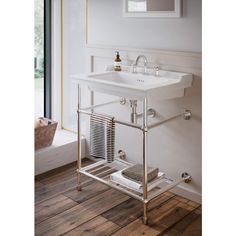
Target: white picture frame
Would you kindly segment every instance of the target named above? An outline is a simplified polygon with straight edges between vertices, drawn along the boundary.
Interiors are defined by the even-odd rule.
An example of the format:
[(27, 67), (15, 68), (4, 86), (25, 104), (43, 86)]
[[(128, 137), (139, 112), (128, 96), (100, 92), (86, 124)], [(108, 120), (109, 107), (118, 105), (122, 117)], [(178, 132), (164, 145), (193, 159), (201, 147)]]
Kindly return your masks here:
[(182, 6), (182, 0), (174, 0), (175, 2), (175, 7), (174, 11), (158, 11), (140, 12), (128, 12), (128, 0), (123, 0), (123, 17), (148, 17), (153, 18), (151, 17), (164, 18), (180, 18), (181, 16), (182, 10), (181, 12)]

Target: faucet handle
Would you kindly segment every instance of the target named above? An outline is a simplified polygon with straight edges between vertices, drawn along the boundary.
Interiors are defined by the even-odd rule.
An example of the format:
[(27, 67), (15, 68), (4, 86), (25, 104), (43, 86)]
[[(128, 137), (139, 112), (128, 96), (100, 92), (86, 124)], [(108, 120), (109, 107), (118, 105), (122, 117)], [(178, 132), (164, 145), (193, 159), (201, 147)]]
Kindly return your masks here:
[(131, 73), (135, 73), (136, 71), (135, 72), (136, 64), (134, 61), (132, 64), (131, 62), (130, 71)]
[(159, 67), (158, 66), (154, 66), (153, 68), (154, 72), (154, 75), (157, 76), (159, 75)]

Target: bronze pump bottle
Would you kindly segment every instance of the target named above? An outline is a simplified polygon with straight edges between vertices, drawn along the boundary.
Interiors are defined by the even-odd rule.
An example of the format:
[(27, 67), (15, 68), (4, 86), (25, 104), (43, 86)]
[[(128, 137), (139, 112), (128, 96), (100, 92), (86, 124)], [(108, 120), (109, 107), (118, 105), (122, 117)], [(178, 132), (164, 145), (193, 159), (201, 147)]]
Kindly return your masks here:
[(114, 61), (114, 71), (121, 71), (121, 61), (120, 56), (118, 51), (116, 51), (116, 57)]

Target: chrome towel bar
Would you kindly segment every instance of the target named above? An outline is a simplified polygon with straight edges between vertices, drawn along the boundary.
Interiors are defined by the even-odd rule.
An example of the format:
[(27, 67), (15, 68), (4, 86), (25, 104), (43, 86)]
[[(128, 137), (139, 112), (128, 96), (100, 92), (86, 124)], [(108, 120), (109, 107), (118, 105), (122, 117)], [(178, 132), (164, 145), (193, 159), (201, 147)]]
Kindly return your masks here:
[[(192, 116), (191, 111), (186, 109), (184, 111), (176, 115), (158, 122), (150, 125), (146, 128), (151, 129), (153, 128), (161, 125), (173, 120), (177, 118), (183, 117), (184, 120), (190, 120)], [(119, 124), (124, 125), (138, 129), (144, 131), (143, 127), (140, 125), (128, 122), (115, 119), (114, 118), (114, 122)], [(87, 111), (83, 109), (80, 109), (77, 111), (83, 114), (90, 115), (96, 114), (97, 117), (101, 117), (102, 118), (106, 117), (110, 119), (113, 118), (110, 116), (101, 114)]]

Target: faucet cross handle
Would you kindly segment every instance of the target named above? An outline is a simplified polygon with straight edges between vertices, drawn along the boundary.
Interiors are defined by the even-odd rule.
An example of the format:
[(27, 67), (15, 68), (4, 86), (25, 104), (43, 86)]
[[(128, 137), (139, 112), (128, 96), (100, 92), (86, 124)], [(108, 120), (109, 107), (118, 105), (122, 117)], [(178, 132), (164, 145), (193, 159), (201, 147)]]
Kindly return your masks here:
[(154, 66), (153, 69), (154, 72), (153, 72), (155, 76), (158, 76), (159, 74), (159, 67), (158, 66)]
[(137, 71), (135, 70), (136, 66), (135, 63), (132, 63), (130, 69), (131, 74), (132, 73), (135, 73)]

